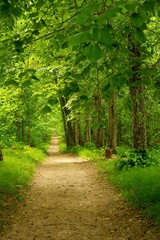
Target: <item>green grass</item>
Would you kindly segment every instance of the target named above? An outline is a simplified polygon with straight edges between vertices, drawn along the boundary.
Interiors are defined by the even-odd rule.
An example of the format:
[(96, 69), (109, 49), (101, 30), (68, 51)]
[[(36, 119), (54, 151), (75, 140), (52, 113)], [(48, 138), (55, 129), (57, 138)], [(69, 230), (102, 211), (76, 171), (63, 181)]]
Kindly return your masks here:
[[(86, 147), (79, 147), (72, 149), (76, 154), (81, 157), (96, 162), (97, 168), (106, 175), (108, 180), (121, 192), (123, 197), (128, 200), (128, 202), (138, 208), (142, 209), (147, 216), (154, 218), (156, 223), (160, 225), (160, 164), (152, 165), (147, 164), (143, 167), (137, 166), (129, 168), (125, 168), (121, 169), (117, 168), (117, 163), (121, 160), (108, 159), (104, 159), (104, 150), (98, 150), (93, 147), (89, 147), (85, 146)], [(148, 157), (147, 161), (154, 163), (156, 160), (156, 163), (160, 163), (160, 146), (156, 147), (148, 150)], [(118, 159), (122, 155), (126, 157), (130, 154), (130, 150), (123, 147), (122, 149), (118, 148)]]
[(66, 144), (60, 142), (59, 149), (60, 152), (65, 153), (70, 152), (74, 153), (78, 156), (85, 159), (93, 161), (98, 161), (101, 157), (102, 159), (103, 153), (104, 155), (104, 150), (102, 149), (103, 150), (96, 149), (94, 145), (93, 144), (89, 144), (84, 146), (83, 147), (79, 146), (72, 147), (67, 149)]
[(31, 180), (35, 170), (36, 164), (42, 162), (45, 156), (44, 152), (42, 150), (25, 146), (24, 148), (20, 149), (13, 150), (9, 149), (4, 149), (3, 152), (4, 157), (4, 161), (0, 162), (0, 204), (4, 204), (2, 199), (6, 197), (7, 195), (10, 196), (17, 196), (17, 198), (19, 198), (19, 194), (22, 189), (27, 186), (30, 181)]

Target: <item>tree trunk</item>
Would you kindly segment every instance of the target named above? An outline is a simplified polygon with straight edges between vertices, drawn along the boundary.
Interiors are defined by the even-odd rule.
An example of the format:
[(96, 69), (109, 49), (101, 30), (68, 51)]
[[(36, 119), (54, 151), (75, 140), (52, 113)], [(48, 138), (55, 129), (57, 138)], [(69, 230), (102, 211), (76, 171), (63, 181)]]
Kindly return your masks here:
[(0, 161), (4, 160), (3, 159), (2, 147), (0, 145)]
[(78, 127), (79, 137), (79, 145), (82, 146), (84, 142), (83, 141), (82, 133), (81, 128), (81, 124), (79, 120), (77, 123)]
[(21, 127), (22, 137), (22, 141), (24, 144), (25, 140), (25, 133), (24, 126), (24, 122), (23, 118), (21, 122)]
[(102, 110), (101, 97), (100, 90), (98, 90), (97, 94), (94, 95), (95, 108), (97, 113), (97, 118), (95, 118), (95, 123), (99, 125), (97, 129), (96, 131), (95, 129), (95, 138), (96, 146), (99, 148), (104, 146), (104, 128), (100, 123), (102, 120)]
[(108, 127), (108, 145), (110, 149), (114, 150), (117, 146), (117, 125), (116, 116), (115, 105), (116, 99), (115, 92), (113, 92), (111, 102), (110, 100), (109, 106), (109, 110)]
[(91, 141), (91, 129), (90, 122), (89, 118), (86, 118), (85, 122), (85, 126), (86, 130), (85, 128), (86, 132), (86, 143), (90, 143)]
[(71, 121), (67, 121), (67, 117), (70, 112), (65, 106), (66, 105), (66, 101), (64, 97), (60, 97), (60, 102), (62, 115), (63, 123), (65, 134), (66, 143), (67, 147), (71, 147), (74, 146), (74, 134), (73, 127)]
[(75, 146), (79, 145), (79, 135), (78, 122), (76, 119), (74, 122), (74, 144)]
[(27, 144), (30, 145), (31, 143), (31, 134), (30, 127), (31, 121), (30, 116), (30, 112), (28, 112), (27, 117), (27, 125), (28, 129), (27, 136)]
[(147, 143), (146, 124), (146, 116), (144, 103), (143, 90), (144, 89), (142, 83), (140, 86), (136, 87), (131, 87), (130, 90), (131, 97), (132, 101), (133, 113), (133, 121), (132, 125), (133, 139), (133, 146), (136, 150), (141, 151), (143, 151), (147, 149)]
[(132, 103), (133, 112), (132, 119), (132, 123), (133, 143), (133, 147), (138, 151), (145, 151), (147, 148), (147, 143), (146, 122), (146, 116), (144, 100), (144, 87), (141, 81), (140, 71), (141, 63), (141, 48), (140, 43), (137, 42), (133, 40), (131, 34), (129, 37), (129, 43), (130, 59), (134, 62), (132, 68), (133, 74), (131, 78), (130, 76), (130, 92)]
[(18, 141), (21, 141), (21, 123), (18, 119), (17, 117), (16, 128), (17, 128), (16, 135)]

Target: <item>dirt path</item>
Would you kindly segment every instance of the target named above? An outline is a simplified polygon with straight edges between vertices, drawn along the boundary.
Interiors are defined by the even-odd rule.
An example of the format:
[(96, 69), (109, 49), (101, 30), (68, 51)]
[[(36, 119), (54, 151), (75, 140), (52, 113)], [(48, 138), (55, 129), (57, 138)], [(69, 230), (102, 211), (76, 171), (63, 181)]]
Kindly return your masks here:
[(27, 192), (25, 203), (20, 204), (19, 208), (11, 222), (11, 227), (4, 235), (0, 237), (1, 240), (31, 240), (35, 239), (40, 240), (124, 240), (160, 240), (160, 232), (156, 232), (155, 227), (145, 219), (142, 216), (139, 212), (127, 207), (125, 203), (121, 200), (119, 195), (114, 190), (100, 175), (92, 164), (81, 159), (68, 154), (60, 154), (58, 151), (57, 138), (52, 138), (52, 144), (49, 150), (49, 155), (44, 163), (38, 169), (31, 187)]

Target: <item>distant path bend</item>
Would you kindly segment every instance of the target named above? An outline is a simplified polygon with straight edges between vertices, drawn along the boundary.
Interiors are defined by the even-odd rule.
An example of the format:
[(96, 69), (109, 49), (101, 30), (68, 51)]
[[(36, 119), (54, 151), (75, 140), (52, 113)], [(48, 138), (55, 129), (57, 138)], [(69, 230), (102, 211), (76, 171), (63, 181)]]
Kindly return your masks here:
[(11, 228), (6, 231), (5, 235), (0, 236), (1, 240), (50, 240), (155, 240), (160, 240), (160, 232), (157, 232), (154, 227), (147, 220), (143, 219), (141, 214), (137, 211), (128, 207), (121, 199), (119, 195), (113, 188), (97, 171), (93, 164), (70, 154), (60, 154), (58, 150), (58, 142), (57, 137), (53, 137), (51, 145), (48, 151), (48, 156), (45, 162), (38, 167), (34, 180), (26, 195), (25, 203), (20, 204), (17, 212), (11, 222)]

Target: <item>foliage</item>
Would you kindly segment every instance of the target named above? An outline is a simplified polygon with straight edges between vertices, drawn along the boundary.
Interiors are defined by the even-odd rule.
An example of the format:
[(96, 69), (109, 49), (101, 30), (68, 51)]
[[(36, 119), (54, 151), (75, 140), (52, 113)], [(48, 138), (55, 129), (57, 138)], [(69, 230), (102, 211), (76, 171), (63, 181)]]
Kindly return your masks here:
[[(0, 140), (1, 146), (22, 146), (25, 155), (30, 158), (29, 149), (25, 145), (37, 147), (44, 149), (53, 131), (57, 131), (64, 138), (68, 146), (72, 146), (70, 150), (82, 157), (97, 161), (104, 155), (104, 149), (97, 150), (95, 146), (107, 146), (109, 141), (109, 124), (110, 116), (108, 111), (114, 92), (115, 98), (115, 104), (110, 107), (116, 115), (112, 120), (117, 128), (115, 137), (119, 146), (125, 145), (129, 148), (133, 147), (134, 129), (140, 122), (142, 127), (135, 133), (139, 136), (143, 129), (147, 134), (148, 147), (155, 146), (160, 140), (159, 128), (160, 108), (159, 99), (160, 73), (159, 69), (160, 57), (160, 41), (159, 12), (160, 5), (158, 0), (124, 1), (77, 0), (73, 1), (30, 0), (32, 1), (18, 0), (12, 1), (2, 0), (0, 4), (0, 21), (1, 25), (0, 34)], [(151, 170), (151, 179), (153, 179), (154, 166), (159, 164), (159, 149), (149, 149), (143, 157), (141, 153), (119, 147), (117, 151), (121, 159), (117, 161), (117, 169), (124, 169), (116, 177), (125, 175), (129, 178), (129, 172), (133, 182), (137, 175), (147, 179), (147, 171)], [(113, 170), (113, 161), (100, 161), (101, 167), (106, 171)], [(18, 161), (14, 172), (17, 173), (22, 163)], [(136, 116), (139, 121), (133, 126), (132, 118)], [(144, 110), (136, 113), (134, 106), (139, 106), (138, 110)], [(135, 96), (130, 94), (139, 90), (139, 94)], [(65, 151), (65, 146), (61, 146), (61, 150)], [(137, 166), (131, 170), (131, 166)], [(146, 126), (143, 126), (146, 119)], [(132, 83), (131, 79), (136, 79)], [(141, 133), (141, 137), (146, 135)]]
[(151, 149), (146, 152), (147, 151), (139, 152), (131, 149), (127, 150), (125, 148), (121, 147), (119, 147), (118, 150), (118, 154), (120, 158), (121, 159), (117, 161), (116, 166), (117, 169), (121, 170), (125, 168), (128, 169), (134, 167), (143, 167), (158, 166), (160, 162), (157, 160), (159, 159), (158, 154), (160, 153), (159, 151), (155, 149), (153, 150)]
[(66, 148), (66, 145), (63, 143), (61, 143), (59, 147), (59, 149), (60, 151), (65, 153), (66, 152), (70, 152), (74, 153), (78, 156), (82, 158), (86, 159), (90, 161), (97, 161), (102, 158), (104, 157), (104, 151), (102, 148), (101, 150), (96, 148), (96, 147), (93, 143), (87, 144), (84, 146), (77, 146), (70, 148)]
[(4, 161), (0, 162), (0, 195), (2, 200), (6, 195), (16, 196), (19, 196), (20, 193), (24, 187), (26, 187), (32, 178), (35, 168), (36, 164), (40, 163), (44, 160), (45, 155), (42, 150), (34, 148), (32, 148), (28, 146), (25, 146), (21, 149), (17, 148), (17, 147), (13, 149), (4, 149), (3, 151), (4, 157)]

